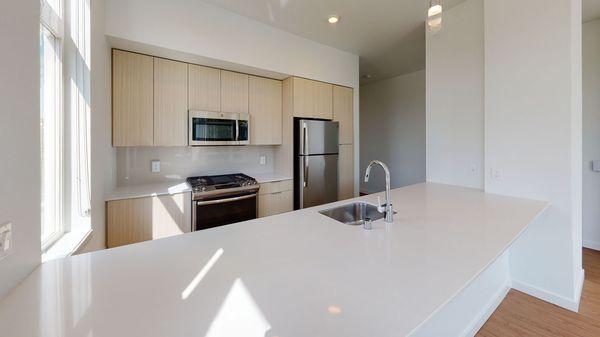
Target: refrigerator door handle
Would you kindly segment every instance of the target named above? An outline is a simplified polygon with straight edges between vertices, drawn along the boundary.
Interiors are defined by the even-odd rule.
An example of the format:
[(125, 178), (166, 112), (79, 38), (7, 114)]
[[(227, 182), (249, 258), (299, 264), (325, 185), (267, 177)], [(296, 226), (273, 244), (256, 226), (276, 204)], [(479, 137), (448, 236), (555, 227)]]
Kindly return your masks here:
[(309, 164), (309, 157), (307, 156), (304, 157), (304, 176), (303, 187), (305, 187), (306, 188), (308, 184)]
[(303, 141), (302, 146), (303, 148), (301, 153), (307, 155), (308, 153), (308, 143), (309, 145), (308, 138), (308, 128), (307, 123), (303, 123)]

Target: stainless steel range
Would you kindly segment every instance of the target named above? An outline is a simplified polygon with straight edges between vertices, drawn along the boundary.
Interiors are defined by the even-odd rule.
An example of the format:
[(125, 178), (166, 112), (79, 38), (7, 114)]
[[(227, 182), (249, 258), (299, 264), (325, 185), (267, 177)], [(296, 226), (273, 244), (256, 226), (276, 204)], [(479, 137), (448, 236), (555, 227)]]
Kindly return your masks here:
[(193, 230), (201, 230), (230, 224), (247, 220), (254, 219), (257, 217), (257, 199), (259, 185), (255, 179), (244, 174), (239, 173), (237, 174), (195, 177), (186, 178), (192, 189), (192, 226)]

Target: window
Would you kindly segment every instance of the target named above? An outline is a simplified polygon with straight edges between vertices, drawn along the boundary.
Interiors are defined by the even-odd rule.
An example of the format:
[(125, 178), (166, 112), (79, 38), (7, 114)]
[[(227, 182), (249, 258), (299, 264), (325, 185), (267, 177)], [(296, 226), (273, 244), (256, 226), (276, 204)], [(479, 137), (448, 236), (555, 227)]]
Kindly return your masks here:
[(41, 242), (43, 254), (42, 259), (67, 255), (75, 250), (91, 231), (90, 152), (90, 98), (91, 94), (90, 81), (91, 68), (90, 37), (90, 0), (41, 0), (40, 33), (40, 74), (41, 168)]
[(40, 124), (41, 158), (41, 241), (43, 250), (60, 238), (64, 232), (62, 207), (63, 193), (63, 141), (62, 76), (61, 47), (59, 17), (56, 11), (60, 9), (56, 0), (53, 4), (43, 3), (40, 30)]

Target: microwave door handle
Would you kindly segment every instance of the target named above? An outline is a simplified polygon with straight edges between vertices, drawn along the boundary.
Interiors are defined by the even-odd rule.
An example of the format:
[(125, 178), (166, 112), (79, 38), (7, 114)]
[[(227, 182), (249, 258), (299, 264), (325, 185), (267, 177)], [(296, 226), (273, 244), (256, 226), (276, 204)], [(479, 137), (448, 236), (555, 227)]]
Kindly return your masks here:
[(235, 133), (236, 131), (235, 136), (235, 141), (239, 141), (239, 120), (236, 120), (235, 122), (236, 128)]

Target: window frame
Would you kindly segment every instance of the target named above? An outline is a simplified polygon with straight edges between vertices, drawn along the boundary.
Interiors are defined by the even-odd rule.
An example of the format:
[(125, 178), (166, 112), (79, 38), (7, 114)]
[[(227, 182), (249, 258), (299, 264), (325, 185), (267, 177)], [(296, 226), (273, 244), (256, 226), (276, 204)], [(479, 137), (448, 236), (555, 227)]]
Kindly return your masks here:
[[(45, 54), (40, 54), (40, 71), (40, 75), (44, 65), (53, 62), (51, 75), (53, 83), (53, 104), (52, 108), (55, 114), (54, 119), (53, 131), (54, 153), (54, 168), (52, 174), (53, 183), (55, 190), (51, 192), (54, 203), (52, 203), (53, 214), (52, 225), (47, 224), (47, 216), (42, 207), (40, 235), (42, 253), (46, 251), (66, 233), (64, 210), (64, 152), (64, 85), (63, 62), (64, 39), (63, 0), (53, 0), (52, 5), (46, 0), (41, 0), (40, 6), (40, 38), (51, 37), (54, 54), (53, 60), (48, 61)], [(41, 103), (40, 108), (40, 155), (42, 159), (41, 172), (41, 181), (40, 194), (42, 203), (47, 192), (43, 189), (45, 185), (44, 178), (46, 168), (43, 161), (44, 153), (44, 136), (45, 132), (43, 126), (42, 106), (46, 103), (46, 97), (41, 95), (45, 92), (41, 87), (40, 92)], [(50, 234), (42, 237), (44, 230), (43, 226), (49, 226), (53, 227), (45, 231)], [(40, 86), (45, 86), (46, 75), (43, 84), (40, 78)], [(46, 42), (40, 41), (40, 47)]]

